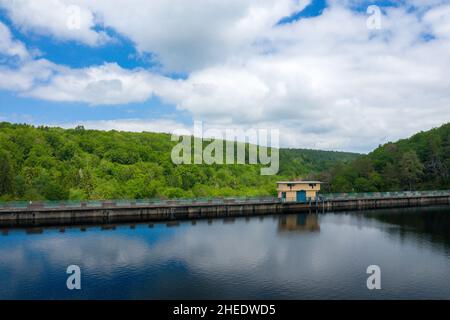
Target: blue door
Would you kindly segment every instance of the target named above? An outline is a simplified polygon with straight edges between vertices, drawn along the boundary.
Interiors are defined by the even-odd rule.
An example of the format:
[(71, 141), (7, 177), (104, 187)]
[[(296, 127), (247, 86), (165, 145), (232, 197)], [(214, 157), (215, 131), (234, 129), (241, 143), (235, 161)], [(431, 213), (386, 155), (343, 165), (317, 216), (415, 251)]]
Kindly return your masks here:
[(306, 198), (306, 191), (297, 191), (297, 202), (300, 202), (305, 203), (307, 199)]

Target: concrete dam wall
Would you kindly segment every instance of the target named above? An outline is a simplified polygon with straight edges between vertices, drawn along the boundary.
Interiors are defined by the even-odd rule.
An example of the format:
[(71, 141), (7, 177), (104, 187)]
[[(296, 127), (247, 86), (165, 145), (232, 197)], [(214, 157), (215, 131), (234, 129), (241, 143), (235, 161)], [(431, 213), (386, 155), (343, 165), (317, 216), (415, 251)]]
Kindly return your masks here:
[(125, 222), (166, 221), (207, 219), (259, 215), (265, 215), (289, 213), (309, 213), (314, 212), (321, 213), (341, 211), (387, 208), (412, 207), (438, 205), (450, 205), (450, 193), (430, 196), (384, 197), (341, 199), (323, 199), (308, 203), (284, 202), (276, 198), (216, 200), (194, 201), (187, 203), (180, 201), (166, 201), (159, 203), (147, 203), (131, 201), (123, 202), (106, 201), (93, 203), (82, 202), (75, 204), (67, 204), (61, 203), (49, 205), (44, 203), (31, 203), (20, 206), (7, 205), (0, 208), (0, 227), (6, 228), (13, 227), (47, 226), (72, 224), (107, 224)]

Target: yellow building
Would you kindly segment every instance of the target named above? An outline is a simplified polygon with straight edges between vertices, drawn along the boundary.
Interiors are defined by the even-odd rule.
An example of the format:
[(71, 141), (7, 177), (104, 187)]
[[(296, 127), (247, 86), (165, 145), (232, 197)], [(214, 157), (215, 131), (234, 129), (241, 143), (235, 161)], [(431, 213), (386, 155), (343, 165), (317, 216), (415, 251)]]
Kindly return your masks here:
[(311, 201), (315, 201), (317, 197), (317, 194), (320, 190), (321, 182), (317, 181), (283, 181), (277, 183), (278, 198), (282, 199), (283, 202), (301, 202), (305, 203)]

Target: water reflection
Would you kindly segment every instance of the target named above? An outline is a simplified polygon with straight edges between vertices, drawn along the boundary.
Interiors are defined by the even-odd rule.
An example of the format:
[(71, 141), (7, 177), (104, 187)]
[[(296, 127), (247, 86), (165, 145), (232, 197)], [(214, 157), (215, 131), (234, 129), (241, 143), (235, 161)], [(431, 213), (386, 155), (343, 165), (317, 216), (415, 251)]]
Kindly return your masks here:
[(397, 226), (400, 228), (390, 228), (388, 232), (393, 232), (404, 236), (407, 234), (413, 234), (424, 237), (428, 237), (432, 242), (441, 244), (450, 249), (450, 214), (442, 214), (449, 211), (442, 207), (436, 207), (434, 208), (416, 208), (385, 210), (379, 212), (375, 211), (370, 211), (366, 213), (366, 216), (384, 223)]
[(278, 229), (280, 233), (287, 232), (320, 232), (320, 227), (319, 222), (317, 214), (298, 214), (296, 215), (289, 215), (280, 217), (279, 220)]
[[(199, 220), (194, 222), (121, 224), (88, 227), (78, 226), (59, 228), (47, 228), (41, 233), (10, 229), (8, 235), (0, 239), (0, 298), (104, 299), (174, 299), (197, 298), (253, 299), (270, 298), (304, 299), (313, 298), (325, 299), (346, 298), (450, 298), (450, 284), (448, 280), (450, 265), (450, 256), (444, 248), (434, 246), (432, 241), (443, 241), (440, 234), (444, 232), (450, 212), (448, 208), (435, 209), (429, 208), (419, 212), (404, 210), (318, 215), (312, 214), (214, 220)], [(65, 267), (75, 263), (82, 268), (83, 288), (82, 292), (70, 292), (65, 289)], [(366, 289), (366, 267), (372, 264), (379, 264), (383, 273), (383, 290), (378, 293)], [(406, 237), (399, 236), (406, 229)], [(412, 236), (424, 233), (421, 237)]]

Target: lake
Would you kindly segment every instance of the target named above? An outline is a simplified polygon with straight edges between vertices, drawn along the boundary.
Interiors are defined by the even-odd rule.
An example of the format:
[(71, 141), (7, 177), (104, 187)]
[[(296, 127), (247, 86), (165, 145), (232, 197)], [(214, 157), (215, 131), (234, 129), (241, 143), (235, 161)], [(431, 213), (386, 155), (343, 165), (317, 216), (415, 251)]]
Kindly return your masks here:
[[(95, 226), (84, 229), (76, 228), (33, 230), (3, 230), (0, 240), (0, 299), (431, 299), (450, 299), (450, 207), (433, 207), (318, 214), (286, 215), (198, 221), (186, 221), (169, 225), (157, 224), (118, 225), (113, 228)], [(66, 283), (68, 276), (66, 270), (69, 265), (79, 265), (81, 272), (81, 290), (67, 290)], [(381, 290), (368, 290), (366, 283), (369, 276), (366, 272), (369, 265), (378, 265), (381, 271)]]

